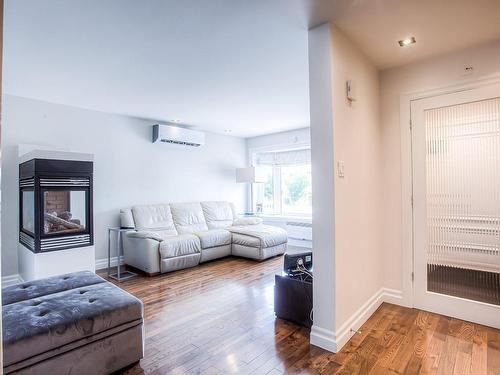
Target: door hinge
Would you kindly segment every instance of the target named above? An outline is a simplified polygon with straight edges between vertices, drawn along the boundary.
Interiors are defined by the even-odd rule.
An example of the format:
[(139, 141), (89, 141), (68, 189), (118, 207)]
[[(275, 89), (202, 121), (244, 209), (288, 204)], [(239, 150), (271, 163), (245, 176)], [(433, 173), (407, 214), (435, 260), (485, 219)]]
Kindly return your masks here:
[(409, 122), (410, 126), (410, 131), (412, 131), (413, 125), (411, 118)]
[(411, 279), (413, 283), (414, 281), (414, 272), (411, 273)]
[(411, 204), (412, 208), (414, 205), (414, 197), (412, 194), (410, 198)]

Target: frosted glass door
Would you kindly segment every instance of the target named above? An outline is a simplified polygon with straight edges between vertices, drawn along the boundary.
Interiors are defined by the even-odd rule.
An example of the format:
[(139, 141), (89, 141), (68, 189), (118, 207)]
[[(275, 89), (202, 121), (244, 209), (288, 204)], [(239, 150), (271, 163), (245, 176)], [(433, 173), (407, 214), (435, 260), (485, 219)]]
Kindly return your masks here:
[[(488, 316), (484, 321), (471, 311), (480, 305), (487, 310), (483, 313), (500, 315), (500, 214), (500, 95), (499, 86), (494, 86), (422, 100), (412, 104), (414, 161), (414, 218), (415, 292), (416, 302), (435, 311), (490, 325), (492, 319), (497, 326), (500, 319)], [(447, 313), (450, 309), (454, 314)]]

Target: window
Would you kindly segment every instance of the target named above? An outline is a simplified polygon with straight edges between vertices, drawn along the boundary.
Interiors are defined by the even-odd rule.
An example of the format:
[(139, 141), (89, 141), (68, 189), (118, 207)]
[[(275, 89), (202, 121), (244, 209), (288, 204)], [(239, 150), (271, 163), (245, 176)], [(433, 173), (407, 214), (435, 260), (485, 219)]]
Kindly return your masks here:
[(34, 209), (35, 203), (34, 194), (34, 190), (30, 189), (26, 189), (22, 191), (22, 229), (30, 233), (34, 233), (35, 231), (34, 227), (35, 215)]
[(263, 183), (253, 184), (254, 209), (265, 214), (289, 216), (311, 216), (312, 209), (311, 171), (310, 152), (310, 148), (301, 148), (303, 149), (253, 153), (253, 163), (257, 167)]

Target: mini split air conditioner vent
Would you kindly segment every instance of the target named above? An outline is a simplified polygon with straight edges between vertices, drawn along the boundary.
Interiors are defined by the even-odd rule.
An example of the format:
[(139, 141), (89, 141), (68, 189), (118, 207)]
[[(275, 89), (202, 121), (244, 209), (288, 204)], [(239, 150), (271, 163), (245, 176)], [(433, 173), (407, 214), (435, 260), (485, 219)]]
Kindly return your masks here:
[(186, 146), (197, 147), (204, 145), (205, 141), (205, 136), (203, 132), (187, 129), (175, 126), (167, 125), (153, 125), (153, 135), (152, 139), (153, 143), (160, 142)]
[(181, 145), (192, 146), (194, 147), (198, 147), (202, 144), (197, 143), (193, 143), (181, 141), (171, 140), (166, 139), (162, 139), (161, 142), (166, 143), (176, 144)]

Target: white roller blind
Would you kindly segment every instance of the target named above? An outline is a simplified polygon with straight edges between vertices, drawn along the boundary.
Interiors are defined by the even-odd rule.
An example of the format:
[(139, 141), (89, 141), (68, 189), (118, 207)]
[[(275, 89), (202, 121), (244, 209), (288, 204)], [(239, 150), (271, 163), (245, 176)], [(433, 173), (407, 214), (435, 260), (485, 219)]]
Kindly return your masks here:
[(308, 164), (311, 162), (310, 149), (300, 149), (298, 150), (294, 150), (275, 152), (265, 152), (256, 154), (255, 161), (257, 165), (289, 165)]

